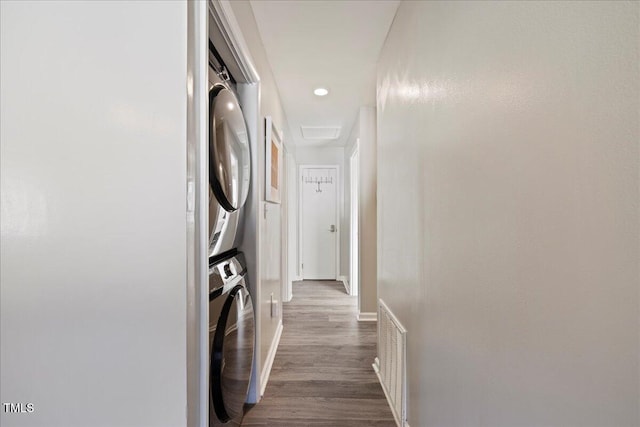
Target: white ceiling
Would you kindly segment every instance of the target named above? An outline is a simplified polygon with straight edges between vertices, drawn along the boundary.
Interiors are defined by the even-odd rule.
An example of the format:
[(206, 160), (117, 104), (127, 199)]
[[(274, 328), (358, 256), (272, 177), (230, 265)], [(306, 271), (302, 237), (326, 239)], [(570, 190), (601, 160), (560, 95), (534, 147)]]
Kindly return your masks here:
[[(375, 105), (375, 84), (376, 62), (399, 3), (395, 0), (351, 1), (310, 1), (306, 0), (290, 1), (252, 0), (251, 4), (262, 40), (275, 78), (293, 139), (295, 146), (345, 145), (361, 105)], [(302, 138), (301, 127), (341, 127), (340, 137), (336, 140), (310, 140)], [(313, 89), (320, 86), (329, 89), (329, 95), (321, 97), (313, 95)]]

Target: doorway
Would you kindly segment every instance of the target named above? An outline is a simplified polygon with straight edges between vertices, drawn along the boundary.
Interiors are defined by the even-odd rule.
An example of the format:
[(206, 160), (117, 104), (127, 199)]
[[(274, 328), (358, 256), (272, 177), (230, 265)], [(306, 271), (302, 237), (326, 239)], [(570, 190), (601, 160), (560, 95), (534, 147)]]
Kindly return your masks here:
[(339, 249), (338, 244), (340, 240), (338, 226), (338, 199), (339, 169), (338, 165), (320, 166), (300, 166), (300, 246), (301, 250), (300, 257), (301, 262), (300, 267), (302, 278), (306, 280), (336, 280), (338, 275), (339, 259)]
[(357, 296), (359, 292), (359, 211), (359, 138), (356, 142), (355, 148), (350, 158), (350, 246), (350, 276), (349, 280), (350, 284), (350, 295)]

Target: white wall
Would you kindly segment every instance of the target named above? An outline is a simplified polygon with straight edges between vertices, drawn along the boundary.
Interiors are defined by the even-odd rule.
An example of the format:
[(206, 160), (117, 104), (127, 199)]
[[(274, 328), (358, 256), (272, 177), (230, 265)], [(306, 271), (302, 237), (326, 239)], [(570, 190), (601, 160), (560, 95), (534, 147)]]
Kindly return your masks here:
[[(343, 227), (344, 234), (342, 236), (343, 246), (346, 250), (341, 255), (341, 263), (342, 273), (350, 280), (351, 274), (350, 255), (351, 241), (350, 243), (351, 233), (351, 224), (350, 220), (351, 210), (351, 202), (352, 192), (350, 178), (351, 180), (351, 168), (350, 161), (356, 147), (358, 139), (360, 135), (360, 116), (359, 114), (354, 123), (347, 140), (344, 150), (344, 163), (345, 167), (344, 176), (344, 181), (345, 219)], [(349, 286), (354, 286), (351, 282)]]
[(0, 410), (0, 423), (4, 426), (186, 426), (186, 228), (187, 6), (185, 2), (1, 2), (1, 210), (1, 402), (34, 403), (33, 414), (8, 414)]
[(321, 165), (336, 164), (343, 168), (344, 162), (344, 147), (309, 147), (297, 146), (295, 149), (295, 154), (296, 162), (300, 165)]
[[(288, 223), (287, 237), (288, 241), (287, 247), (288, 269), (287, 285), (291, 284), (292, 282), (301, 278), (299, 272), (299, 266), (297, 249), (298, 245), (298, 206), (297, 202), (298, 198), (298, 178), (297, 167), (293, 153), (289, 152), (286, 163), (287, 169), (287, 174), (288, 200), (287, 205), (288, 213), (287, 217)], [(291, 288), (287, 299), (291, 301), (292, 293), (292, 288)]]
[(408, 330), (409, 423), (413, 426), (639, 426), (639, 99), (639, 4), (635, 2), (402, 2), (380, 56), (378, 80), (378, 238), (379, 294)]
[[(349, 177), (350, 173), (350, 159), (354, 151), (357, 139), (359, 142), (359, 208), (360, 248), (359, 252), (360, 274), (359, 309), (360, 313), (375, 313), (377, 309), (377, 249), (376, 245), (377, 223), (377, 204), (376, 200), (377, 182), (376, 111), (375, 107), (364, 106), (359, 109), (358, 117), (349, 137), (345, 151), (345, 200), (350, 200), (351, 194)], [(346, 275), (349, 276), (350, 221), (350, 205), (347, 201), (345, 208), (346, 227), (344, 229), (347, 236), (346, 247)]]
[[(260, 78), (260, 105), (258, 133), (258, 164), (254, 169), (258, 175), (258, 195), (260, 206), (258, 214), (260, 241), (259, 255), (260, 273), (257, 283), (252, 286), (260, 286), (260, 300), (254, 303), (259, 306), (258, 326), (260, 330), (260, 364), (263, 375), (269, 353), (275, 343), (277, 329), (282, 320), (282, 258), (282, 254), (286, 249), (286, 242), (282, 242), (282, 226), (287, 227), (282, 222), (282, 210), (286, 205), (286, 199), (282, 205), (264, 202), (265, 196), (264, 186), (265, 138), (265, 116), (270, 116), (279, 130), (284, 133), (284, 144), (289, 145), (288, 125), (268, 59), (261, 40), (249, 1), (237, 0), (230, 3)], [(278, 308), (272, 317), (271, 300), (272, 293)]]

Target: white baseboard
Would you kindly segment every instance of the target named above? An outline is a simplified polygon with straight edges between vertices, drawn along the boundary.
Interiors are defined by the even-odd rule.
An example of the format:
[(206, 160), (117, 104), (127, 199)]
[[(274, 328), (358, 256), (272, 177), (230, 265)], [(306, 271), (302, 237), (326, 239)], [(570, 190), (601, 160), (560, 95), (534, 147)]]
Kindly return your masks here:
[[(283, 329), (283, 325), (281, 319), (278, 324), (274, 338), (272, 341), (266, 360), (263, 367), (262, 373), (260, 377), (260, 396), (263, 396), (267, 385), (273, 363), (277, 350)], [(260, 357), (260, 355), (256, 355), (253, 357)]]
[[(378, 379), (385, 396), (388, 402), (390, 409), (393, 408), (393, 404), (387, 391), (384, 385), (383, 379), (381, 378), (380, 371), (380, 363), (378, 357), (376, 357), (372, 366), (375, 373)], [(401, 424), (401, 422), (396, 415), (393, 410), (390, 411), (394, 414), (394, 419), (398, 427), (409, 427), (407, 423)]]
[(342, 281), (343, 284), (348, 295), (351, 295), (351, 290), (350, 285), (346, 276), (338, 276), (337, 281)]
[(359, 312), (357, 318), (358, 321), (377, 321), (377, 313), (375, 312)]
[(299, 275), (301, 276), (295, 276), (293, 279), (293, 281), (300, 281), (304, 280), (303, 277), (304, 276)]
[(293, 288), (293, 279), (291, 282), (287, 283), (286, 288), (287, 289), (283, 289), (282, 302), (289, 302), (292, 300)]

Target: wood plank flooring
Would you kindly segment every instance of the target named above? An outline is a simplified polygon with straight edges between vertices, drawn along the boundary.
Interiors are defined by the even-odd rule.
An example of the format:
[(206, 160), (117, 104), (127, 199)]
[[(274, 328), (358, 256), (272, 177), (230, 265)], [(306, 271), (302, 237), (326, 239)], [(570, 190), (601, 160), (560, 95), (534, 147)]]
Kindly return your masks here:
[(360, 322), (356, 321), (357, 309), (357, 299), (346, 294), (342, 283), (333, 281), (305, 281), (293, 283), (293, 301), (284, 304), (283, 319), (284, 329), (263, 399), (245, 415), (241, 426), (300, 427), (395, 427), (393, 416), (371, 365), (376, 355), (376, 322)]

